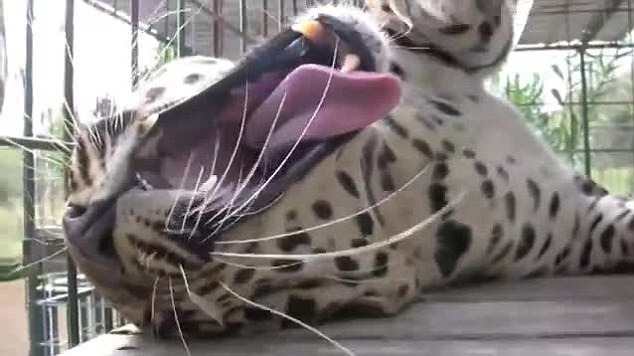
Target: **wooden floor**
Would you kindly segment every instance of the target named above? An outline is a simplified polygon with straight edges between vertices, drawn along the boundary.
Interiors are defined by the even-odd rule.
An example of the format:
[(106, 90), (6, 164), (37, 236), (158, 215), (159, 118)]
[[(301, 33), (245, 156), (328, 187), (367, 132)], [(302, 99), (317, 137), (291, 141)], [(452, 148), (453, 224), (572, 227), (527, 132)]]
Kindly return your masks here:
[[(427, 355), (431, 356), (468, 355), (555, 355), (586, 356), (591, 355), (634, 356), (634, 276), (600, 276), (534, 280), (517, 283), (502, 284), (498, 283), (457, 288), (425, 294), (420, 301), (397, 317), (386, 319), (367, 319), (338, 322), (319, 329), (359, 355)], [(255, 355), (262, 356), (285, 355), (337, 355), (342, 353), (315, 335), (303, 330), (293, 330), (252, 337), (245, 337), (205, 342), (188, 342), (192, 355)], [(105, 335), (67, 352), (63, 356), (158, 356), (187, 355), (181, 342), (158, 342), (141, 335)]]

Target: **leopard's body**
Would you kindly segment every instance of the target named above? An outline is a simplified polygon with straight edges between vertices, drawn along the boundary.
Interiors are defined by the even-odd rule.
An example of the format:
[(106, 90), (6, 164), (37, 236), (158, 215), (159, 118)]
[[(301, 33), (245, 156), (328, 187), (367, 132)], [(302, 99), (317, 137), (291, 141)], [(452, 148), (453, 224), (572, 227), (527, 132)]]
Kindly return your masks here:
[[(351, 23), (377, 46), (373, 51), (378, 61), (402, 77), (403, 99), (390, 116), (368, 127), (321, 161), (268, 208), (236, 224), (200, 254), (192, 253), (167, 236), (160, 225), (170, 215), (175, 200), (188, 201), (192, 192), (131, 190), (119, 197), (112, 238), (122, 265), (121, 272), (110, 271), (70, 247), (80, 266), (127, 317), (143, 325), (151, 321), (160, 333), (175, 333), (174, 306), (185, 332), (212, 334), (247, 325), (254, 326), (288, 321), (240, 300), (227, 290), (304, 320), (318, 321), (345, 307), (364, 307), (379, 314), (396, 314), (424, 289), (474, 277), (522, 278), (559, 273), (588, 273), (634, 259), (634, 206), (610, 195), (563, 163), (531, 133), (514, 107), (484, 90), (483, 80), (504, 60), (512, 40), (512, 3), (505, 1), (368, 0), (369, 14), (345, 7), (316, 8), (313, 13), (327, 13)], [(70, 202), (84, 207), (116, 190), (115, 179), (125, 167), (125, 142), (135, 139), (155, 114), (144, 120), (127, 117), (109, 153), (100, 155), (87, 130), (79, 140), (84, 143), (74, 157), (74, 188)], [(413, 43), (430, 42), (451, 55), (451, 59), (402, 47), (388, 40), (379, 29), (379, 23), (395, 33), (404, 32), (403, 18), (409, 18), (413, 27), (404, 38)], [(210, 62), (192, 72), (191, 62), (168, 71), (177, 80), (166, 86), (172, 91), (189, 90), (181, 79), (198, 72), (213, 73), (217, 65)], [(106, 156), (104, 166), (95, 161), (88, 170), (79, 166)], [(232, 66), (221, 60), (222, 72)], [(190, 231), (181, 232), (180, 238), (190, 238)], [(154, 87), (161, 78), (149, 82), (147, 87)]]

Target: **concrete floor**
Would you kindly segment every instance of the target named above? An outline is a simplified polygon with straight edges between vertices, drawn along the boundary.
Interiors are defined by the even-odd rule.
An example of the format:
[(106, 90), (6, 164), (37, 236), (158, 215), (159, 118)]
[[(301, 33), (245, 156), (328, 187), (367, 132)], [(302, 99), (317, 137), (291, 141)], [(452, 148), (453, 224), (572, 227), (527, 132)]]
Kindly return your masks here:
[[(634, 355), (634, 276), (599, 276), (591, 277), (540, 279), (508, 284), (498, 283), (458, 288), (424, 294), (418, 302), (395, 318), (354, 320), (332, 323), (319, 329), (359, 355), (419, 355), (440, 356), (485, 355), (521, 356), (546, 355), (585, 356), (597, 355), (624, 356)], [(307, 330), (291, 330), (254, 336), (203, 341), (187, 340), (192, 355), (255, 355), (262, 356), (285, 355), (337, 355), (343, 353)], [(178, 340), (159, 342), (139, 334), (109, 334), (95, 339), (67, 352), (63, 356), (148, 356), (187, 355), (182, 343)]]
[(25, 306), (25, 280), (18, 280), (16, 281), (0, 283), (0, 319), (2, 332), (0, 332), (0, 355), (7, 356), (27, 356), (29, 348), (28, 339), (28, 321), (27, 312)]

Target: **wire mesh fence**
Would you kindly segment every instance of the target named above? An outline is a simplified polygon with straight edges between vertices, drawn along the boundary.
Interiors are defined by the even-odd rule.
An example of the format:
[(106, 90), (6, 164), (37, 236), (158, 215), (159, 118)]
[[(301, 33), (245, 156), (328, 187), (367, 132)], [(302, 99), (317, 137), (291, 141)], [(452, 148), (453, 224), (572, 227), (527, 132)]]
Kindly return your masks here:
[[(5, 16), (21, 17), (8, 32), (21, 43), (22, 56), (12, 56), (19, 61), (17, 79), (22, 95), (3, 115), (12, 125), (0, 124), (0, 170), (8, 172), (0, 181), (0, 226), (0, 242), (7, 244), (7, 257), (0, 256), (0, 262), (21, 255), (24, 264), (45, 259), (23, 275), (27, 281), (31, 355), (53, 355), (124, 323), (94, 290), (63, 253), (63, 237), (59, 225), (66, 189), (65, 161), (72, 146), (71, 136), (77, 122), (106, 116), (115, 111), (122, 100), (148, 72), (175, 57), (195, 54), (236, 58), (263, 39), (279, 32), (288, 21), (319, 1), (295, 0), (39, 0), (25, 0), (5, 6)], [(530, 126), (565, 160), (617, 193), (630, 195), (634, 190), (634, 62), (632, 31), (634, 25), (631, 1), (568, 1), (562, 4), (536, 0), (515, 51), (502, 71), (489, 82), (490, 87), (516, 104)], [(55, 82), (58, 95), (49, 95), (43, 82)], [(37, 59), (50, 56), (45, 63)], [(353, 2), (361, 7), (362, 0)]]

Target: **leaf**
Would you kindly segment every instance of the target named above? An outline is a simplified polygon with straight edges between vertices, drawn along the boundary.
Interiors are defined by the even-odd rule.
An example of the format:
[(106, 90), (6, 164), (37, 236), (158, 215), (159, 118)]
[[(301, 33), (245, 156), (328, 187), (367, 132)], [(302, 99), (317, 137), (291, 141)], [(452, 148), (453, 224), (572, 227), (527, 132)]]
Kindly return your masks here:
[(593, 101), (596, 101), (605, 96), (609, 93), (609, 89), (607, 88), (603, 88), (597, 91), (598, 92), (593, 93)]
[(627, 56), (631, 56), (633, 53), (633, 51), (628, 51), (624, 52), (618, 53), (613, 57), (617, 60)]
[(565, 105), (565, 103), (560, 93), (557, 89), (552, 89), (551, 92), (552, 94), (560, 105), (563, 106)]
[(553, 71), (560, 79), (564, 80), (564, 76), (563, 73), (558, 65), (554, 64), (556, 65), (552, 65), (551, 67)]
[(579, 127), (579, 121), (577, 116), (575, 112), (571, 110), (570, 113), (570, 134), (569, 141), (567, 145), (568, 150), (573, 150), (577, 147), (577, 143), (579, 131), (578, 129)]

